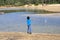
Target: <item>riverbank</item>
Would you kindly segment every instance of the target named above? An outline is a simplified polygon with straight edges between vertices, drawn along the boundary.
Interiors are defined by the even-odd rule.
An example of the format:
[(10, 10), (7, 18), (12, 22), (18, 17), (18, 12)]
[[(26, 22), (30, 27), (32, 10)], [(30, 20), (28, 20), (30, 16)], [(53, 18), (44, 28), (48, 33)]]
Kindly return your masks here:
[(28, 5), (20, 6), (14, 7), (16, 6), (11, 7), (7, 7), (5, 6), (6, 7), (1, 6), (0, 8), (0, 12), (2, 10), (42, 10), (50, 12), (55, 12), (60, 13), (60, 4), (50, 4), (42, 6), (41, 4), (39, 5), (35, 6), (37, 5)]
[(30, 34), (19, 32), (0, 32), (0, 40), (60, 40), (60, 34), (43, 34), (41, 33), (42, 34), (38, 33), (34, 33), (30, 35)]

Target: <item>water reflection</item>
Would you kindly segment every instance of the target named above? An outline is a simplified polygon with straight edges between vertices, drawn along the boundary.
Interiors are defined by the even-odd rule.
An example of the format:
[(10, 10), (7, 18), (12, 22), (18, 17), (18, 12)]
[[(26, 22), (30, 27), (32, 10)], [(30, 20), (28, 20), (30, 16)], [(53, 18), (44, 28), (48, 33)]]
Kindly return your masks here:
[(59, 32), (60, 28), (60, 16), (44, 16), (40, 14), (34, 14), (34, 12), (11, 12), (13, 13), (9, 13), (2, 15), (0, 15), (0, 31), (7, 32), (7, 31), (10, 32), (14, 32), (12, 31), (17, 32), (21, 32), (19, 31), (24, 32), (26, 32), (27, 27), (26, 22), (26, 17), (29, 16), (30, 16), (32, 21), (32, 25), (30, 26), (32, 26), (32, 30), (33, 32), (42, 33), (56, 33), (60, 34), (60, 30)]

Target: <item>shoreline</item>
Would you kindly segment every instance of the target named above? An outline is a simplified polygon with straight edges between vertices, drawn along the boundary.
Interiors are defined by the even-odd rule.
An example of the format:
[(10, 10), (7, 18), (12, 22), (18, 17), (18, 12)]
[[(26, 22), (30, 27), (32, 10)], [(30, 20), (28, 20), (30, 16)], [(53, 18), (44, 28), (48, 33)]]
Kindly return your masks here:
[[(40, 14), (40, 16), (45, 16), (43, 17), (47, 16), (49, 17), (56, 16), (60, 16), (60, 13), (54, 13), (50, 14)], [(38, 15), (39, 15), (39, 14), (38, 13)]]
[(36, 6), (34, 5), (27, 5), (15, 7), (0, 7), (0, 11), (3, 10), (25, 10), (23, 9), (28, 10), (43, 10), (55, 13), (60, 13), (60, 4), (50, 4), (42, 6), (41, 4)]
[(40, 34), (37, 33), (29, 34), (21, 32), (0, 32), (0, 40), (60, 40), (60, 33), (59, 35), (55, 34), (46, 34), (38, 33)]

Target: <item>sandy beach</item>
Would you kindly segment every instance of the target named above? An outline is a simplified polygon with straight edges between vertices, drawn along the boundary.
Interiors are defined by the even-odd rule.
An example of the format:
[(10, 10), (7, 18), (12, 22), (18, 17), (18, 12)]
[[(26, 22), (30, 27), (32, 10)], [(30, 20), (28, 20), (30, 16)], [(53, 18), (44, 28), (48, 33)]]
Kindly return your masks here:
[(0, 10), (20, 10), (24, 9), (29, 10), (27, 9), (32, 10), (44, 10), (54, 12), (59, 12), (60, 14), (60, 4), (50, 4), (42, 6), (41, 4), (40, 4), (36, 6), (34, 5), (27, 5), (15, 7), (8, 7), (4, 6), (6, 7), (2, 6), (1, 5)]
[(39, 33), (35, 33), (29, 34), (21, 32), (0, 32), (0, 40), (60, 40), (60, 34), (51, 34)]

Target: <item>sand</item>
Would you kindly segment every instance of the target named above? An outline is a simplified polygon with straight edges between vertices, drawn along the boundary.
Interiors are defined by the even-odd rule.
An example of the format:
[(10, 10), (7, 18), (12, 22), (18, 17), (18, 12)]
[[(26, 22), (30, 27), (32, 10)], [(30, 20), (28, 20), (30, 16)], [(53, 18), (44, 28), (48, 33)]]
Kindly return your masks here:
[(42, 6), (40, 3), (39, 5), (35, 6), (36, 5), (29, 6), (25, 6), (26, 8), (29, 7), (27, 8), (33, 9), (44, 10), (54, 12), (60, 12), (60, 4), (50, 4)]
[(0, 40), (60, 40), (60, 34), (52, 34), (40, 33), (35, 33), (29, 34), (21, 32), (0, 32)]
[(51, 14), (36, 14), (36, 15), (44, 17), (60, 17), (60, 13), (51, 13), (53, 14), (49, 13)]
[(0, 10), (17, 10), (24, 9), (29, 10), (27, 9), (37, 10), (35, 9), (40, 10), (44, 10), (54, 12), (59, 12), (60, 14), (60, 4), (50, 4), (42, 6), (41, 4), (40, 4), (36, 6), (34, 5), (27, 5), (15, 7), (16, 6), (10, 7), (8, 7), (4, 6), (6, 7), (2, 6), (1, 5)]

